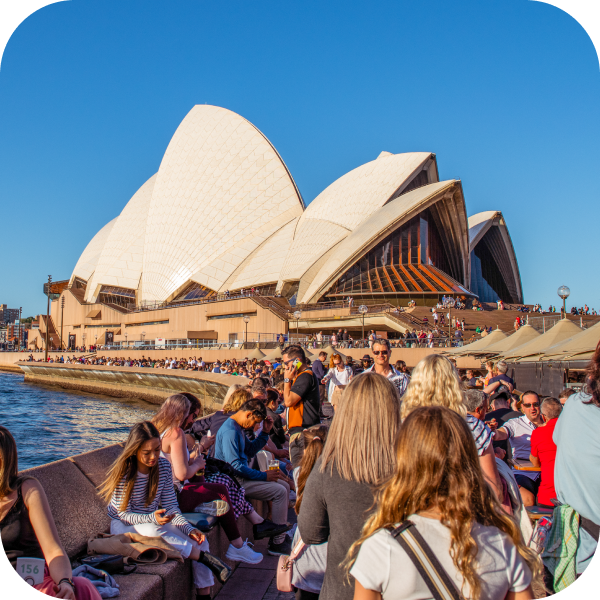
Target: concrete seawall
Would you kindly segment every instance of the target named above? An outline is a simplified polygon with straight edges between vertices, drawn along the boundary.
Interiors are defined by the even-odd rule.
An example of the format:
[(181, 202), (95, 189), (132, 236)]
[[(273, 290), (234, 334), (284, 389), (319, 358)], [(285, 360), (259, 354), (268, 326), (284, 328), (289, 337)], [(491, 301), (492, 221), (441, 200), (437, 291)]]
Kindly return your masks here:
[(248, 383), (247, 379), (242, 377), (196, 371), (191, 371), (126, 367), (114, 367), (52, 363), (20, 362), (16, 365), (24, 373), (26, 382), (60, 387), (64, 389), (74, 390), (117, 397), (142, 399), (153, 404), (160, 404), (170, 395), (180, 392), (188, 392), (197, 396), (202, 403), (204, 415), (220, 409), (229, 386), (235, 383)]

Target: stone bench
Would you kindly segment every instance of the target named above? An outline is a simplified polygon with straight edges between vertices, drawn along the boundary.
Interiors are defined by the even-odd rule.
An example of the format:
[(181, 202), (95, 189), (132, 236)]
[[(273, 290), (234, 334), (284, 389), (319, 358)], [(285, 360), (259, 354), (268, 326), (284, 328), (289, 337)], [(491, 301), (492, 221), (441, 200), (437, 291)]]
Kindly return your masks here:
[[(87, 541), (100, 533), (109, 531), (110, 523), (105, 502), (99, 496), (96, 489), (103, 481), (108, 470), (123, 449), (121, 443), (23, 471), (22, 474), (34, 476), (44, 487), (62, 544), (71, 560), (87, 553)], [(162, 565), (139, 565), (135, 573), (128, 575), (119, 575), (115, 577), (121, 588), (120, 600), (167, 600), (172, 599), (191, 600), (195, 597), (190, 560), (183, 562), (169, 561)], [(238, 564), (224, 558), (230, 542), (217, 524), (206, 534), (210, 547), (210, 552), (224, 560), (234, 569)], [(238, 524), (242, 538), (253, 540), (252, 527), (246, 519), (240, 517)], [(265, 507), (260, 503), (255, 503), (256, 510), (262, 513)], [(217, 581), (213, 589), (213, 595), (217, 593), (221, 586)]]

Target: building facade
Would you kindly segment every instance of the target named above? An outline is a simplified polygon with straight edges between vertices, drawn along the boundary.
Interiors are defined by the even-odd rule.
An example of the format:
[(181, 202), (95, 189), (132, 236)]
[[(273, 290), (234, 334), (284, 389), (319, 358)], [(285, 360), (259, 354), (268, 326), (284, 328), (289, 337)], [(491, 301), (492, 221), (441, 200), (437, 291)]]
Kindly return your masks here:
[(40, 317), (39, 334), (31, 336), (30, 345), (41, 344), (46, 326), (57, 344), (87, 346), (113, 341), (161, 339), (181, 340), (224, 339), (287, 333), (294, 306), (302, 306), (304, 313), (350, 297), (357, 303), (405, 305), (410, 301), (433, 306), (442, 295), (522, 303), (521, 282), (512, 243), (501, 212), (483, 213), (469, 220), (460, 180), (439, 181), (436, 155), (430, 152), (386, 153), (338, 178), (307, 206), (291, 174), (273, 145), (253, 124), (227, 109), (203, 105), (194, 107), (179, 126), (169, 144), (157, 172), (144, 183), (116, 218), (104, 225), (84, 249), (69, 279), (53, 283), (47, 291), (53, 300), (50, 323)]

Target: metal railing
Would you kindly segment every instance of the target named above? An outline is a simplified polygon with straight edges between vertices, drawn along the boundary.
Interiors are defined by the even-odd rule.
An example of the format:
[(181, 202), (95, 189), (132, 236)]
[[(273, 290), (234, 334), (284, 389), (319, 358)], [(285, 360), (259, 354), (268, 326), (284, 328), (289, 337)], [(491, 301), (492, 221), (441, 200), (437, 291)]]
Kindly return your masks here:
[(242, 294), (241, 293), (227, 294), (223, 293), (205, 298), (201, 298), (193, 300), (187, 300), (175, 302), (154, 302), (146, 301), (137, 306), (132, 303), (128, 304), (127, 309), (133, 313), (165, 309), (186, 306), (208, 304), (235, 299), (254, 298), (267, 298), (267, 296), (263, 296), (258, 292), (253, 293), (249, 291)]
[[(559, 314), (554, 315), (535, 317), (529, 316), (527, 320), (530, 325), (543, 334), (559, 322), (562, 318)], [(574, 319), (569, 319), (578, 324), (583, 329), (590, 328), (600, 322), (600, 316), (595, 317), (586, 316), (585, 321), (583, 316), (579, 316), (579, 323)]]

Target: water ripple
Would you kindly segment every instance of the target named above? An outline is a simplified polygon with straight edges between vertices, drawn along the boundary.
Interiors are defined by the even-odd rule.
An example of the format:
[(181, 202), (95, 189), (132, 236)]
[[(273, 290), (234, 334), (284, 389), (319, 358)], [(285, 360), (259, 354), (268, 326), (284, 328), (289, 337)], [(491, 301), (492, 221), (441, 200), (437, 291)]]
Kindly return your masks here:
[(29, 468), (122, 441), (126, 438), (130, 427), (137, 422), (151, 418), (155, 412), (155, 407), (142, 401), (118, 399), (79, 392), (70, 392), (61, 389), (25, 383), (23, 375), (0, 372), (0, 424), (8, 428), (16, 439), (19, 455), (19, 469)]

